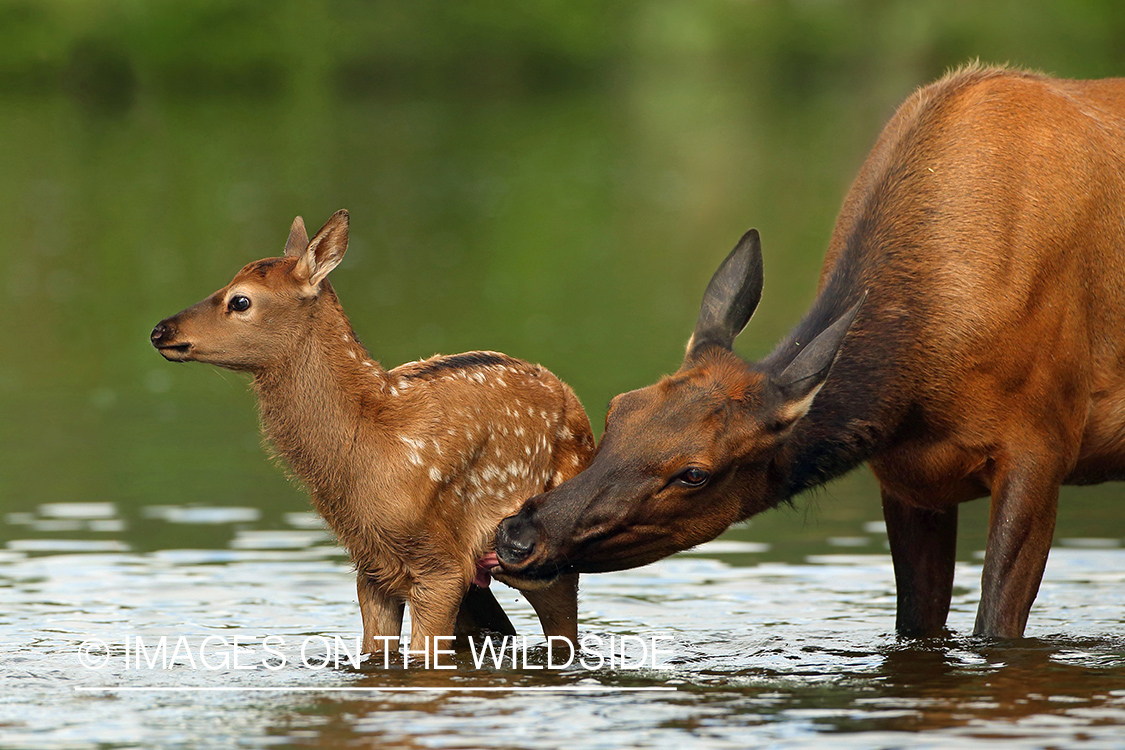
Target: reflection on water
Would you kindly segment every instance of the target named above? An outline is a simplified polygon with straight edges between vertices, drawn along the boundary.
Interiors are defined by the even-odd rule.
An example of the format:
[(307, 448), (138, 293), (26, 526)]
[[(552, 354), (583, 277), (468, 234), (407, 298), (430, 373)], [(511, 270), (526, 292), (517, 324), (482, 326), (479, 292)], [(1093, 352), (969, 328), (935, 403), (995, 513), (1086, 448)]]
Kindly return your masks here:
[[(968, 638), (978, 592), (979, 563), (961, 562), (950, 624), (957, 635), (923, 643), (901, 641), (893, 635), (894, 597), (891, 566), (874, 523), (858, 524), (851, 535), (825, 535), (817, 553), (796, 564), (778, 559), (768, 543), (722, 538), (693, 552), (639, 570), (586, 577), (581, 600), (586, 663), (545, 670), (547, 656), (530, 609), (511, 588), (496, 590), (529, 644), (517, 667), (475, 666), (472, 653), (460, 653), (455, 671), (403, 669), (400, 663), (319, 668), (340, 646), (349, 654), (360, 631), (352, 577), (345, 559), (308, 513), (292, 513), (282, 528), (248, 528), (255, 516), (242, 507), (150, 508), (150, 514), (175, 524), (236, 527), (227, 548), (134, 552), (115, 539), (14, 538), (0, 554), (0, 637), (7, 646), (1, 660), (0, 747), (180, 746), (224, 748), (250, 745), (552, 748), (573, 747), (823, 747), (826, 741), (842, 746), (978, 747), (984, 745), (1118, 747), (1125, 709), (1125, 548), (1078, 539), (1054, 550), (1026, 639), (1008, 644)], [(337, 688), (510, 687), (512, 692), (337, 693), (333, 692), (76, 692), (81, 688)], [(631, 635), (662, 638), (659, 668), (598, 668), (594, 658), (609, 640)], [(94, 503), (36, 509), (35, 519), (117, 520), (112, 504)], [(543, 687), (675, 687), (668, 693), (526, 693), (518, 688)], [(635, 642), (619, 655), (635, 666), (639, 652)], [(732, 536), (753, 535), (754, 525)]]

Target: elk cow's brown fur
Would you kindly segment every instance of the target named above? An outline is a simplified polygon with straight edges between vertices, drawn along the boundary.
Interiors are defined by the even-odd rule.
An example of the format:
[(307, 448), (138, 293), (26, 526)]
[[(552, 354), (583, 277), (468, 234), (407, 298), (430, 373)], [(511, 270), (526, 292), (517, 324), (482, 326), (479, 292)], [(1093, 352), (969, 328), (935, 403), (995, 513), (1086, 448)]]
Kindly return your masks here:
[(749, 365), (730, 352), (733, 340), (752, 314), (761, 293), (761, 255), (756, 232), (750, 231), (711, 280), (681, 372), (647, 388), (617, 397), (611, 406), (605, 436), (588, 470), (550, 492), (531, 500), (498, 531), (497, 554), (509, 576), (549, 578), (557, 569), (590, 572), (639, 565), (712, 538), (728, 526), (868, 462), (880, 483), (898, 590), (898, 630), (921, 637), (943, 631), (951, 598), (958, 504), (990, 494), (991, 515), (976, 633), (1004, 638), (1022, 635), (1044, 568), (1055, 522), (1059, 486), (1125, 479), (1125, 79), (1072, 82), (1014, 70), (970, 66), (914, 93), (887, 124), (844, 201), (823, 265), (817, 298), (800, 325), (763, 360)]
[[(511, 632), (511, 625), (487, 588), (474, 587), (478, 559), (490, 552), (496, 522), (519, 507), (521, 501), (578, 473), (593, 452), (593, 439), (585, 412), (569, 387), (543, 368), (493, 352), (475, 352), (426, 360), (385, 371), (360, 344), (326, 276), (342, 257), (347, 245), (348, 213), (340, 211), (309, 243), (300, 217), (294, 222), (285, 256), (249, 263), (228, 285), (196, 305), (160, 323), (152, 333), (153, 344), (171, 361), (202, 361), (252, 373), (265, 435), (311, 493), (316, 507), (350, 553), (356, 566), (366, 654), (384, 648), (384, 637), (399, 637), (405, 602), (411, 606), (413, 648), (421, 648), (425, 639), (487, 627)], [(524, 592), (538, 613), (546, 634), (577, 640), (577, 574), (551, 585)]]

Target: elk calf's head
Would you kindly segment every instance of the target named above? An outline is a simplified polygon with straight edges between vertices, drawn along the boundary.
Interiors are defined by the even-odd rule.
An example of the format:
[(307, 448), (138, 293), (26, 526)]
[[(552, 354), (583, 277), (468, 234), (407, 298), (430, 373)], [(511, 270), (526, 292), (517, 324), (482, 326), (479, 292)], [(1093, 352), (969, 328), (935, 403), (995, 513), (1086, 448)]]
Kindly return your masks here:
[(198, 303), (160, 322), (152, 331), (151, 342), (170, 361), (200, 361), (234, 370), (257, 371), (272, 366), (292, 355), (297, 344), (306, 338), (311, 324), (310, 308), (319, 302), (322, 289), (328, 286), (326, 276), (342, 259), (347, 246), (349, 215), (342, 209), (309, 241), (301, 216), (294, 220), (283, 257), (259, 260), (245, 266), (229, 284)]
[(762, 262), (758, 233), (753, 229), (746, 234), (716, 272), (705, 292), (699, 317), (680, 370), (649, 387), (619, 395), (610, 404), (604, 436), (588, 469), (554, 489), (529, 500), (518, 514), (503, 521), (497, 535), (497, 556), (509, 577), (548, 578), (567, 571), (596, 572), (637, 567), (714, 538), (731, 524), (777, 504), (782, 497), (777, 461), (795, 424), (808, 412), (827, 375), (859, 307), (858, 302), (826, 327), (777, 374), (746, 363), (732, 352), (733, 341), (749, 321), (762, 295)]

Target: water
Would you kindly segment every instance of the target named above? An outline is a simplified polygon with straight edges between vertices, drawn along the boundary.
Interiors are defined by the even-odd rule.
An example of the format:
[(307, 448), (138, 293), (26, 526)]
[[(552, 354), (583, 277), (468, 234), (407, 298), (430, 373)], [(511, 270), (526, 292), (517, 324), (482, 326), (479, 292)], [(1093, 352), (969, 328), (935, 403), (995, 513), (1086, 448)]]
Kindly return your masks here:
[[(250, 507), (150, 506), (145, 516), (186, 536), (218, 531), (231, 538), (223, 548), (134, 550), (127, 520), (108, 502), (44, 504), (33, 513), (9, 515), (11, 538), (0, 559), (2, 697), (0, 701), (0, 746), (10, 748), (324, 746), (355, 744), (394, 747), (821, 747), (827, 741), (844, 747), (1040, 747), (1047, 746), (1120, 747), (1125, 705), (1125, 552), (1118, 539), (1069, 538), (1054, 549), (1025, 640), (995, 644), (968, 637), (978, 597), (979, 562), (959, 562), (949, 639), (920, 643), (895, 638), (893, 575), (879, 524), (826, 520), (818, 552), (793, 563), (780, 558), (763, 528), (736, 529), (714, 543), (639, 570), (585, 577), (581, 604), (585, 662), (550, 670), (532, 611), (512, 589), (496, 589), (529, 644), (516, 666), (474, 665), (473, 654), (459, 654), (455, 670), (439, 671), (373, 663), (355, 670), (347, 662), (359, 630), (352, 575), (345, 559), (310, 513), (291, 512), (273, 529)], [(357, 692), (338, 689), (449, 687), (451, 692)], [(614, 654), (620, 668), (608, 667), (609, 640), (639, 635)], [(575, 692), (522, 692), (541, 687), (594, 688)], [(669, 692), (615, 692), (636, 687), (675, 688)], [(778, 522), (809, 529), (801, 519), (779, 515)], [(650, 649), (652, 636), (659, 637), (656, 669)], [(340, 652), (340, 665), (323, 665)]]
[[(807, 308), (839, 201), (883, 122), (911, 89), (978, 55), (1077, 77), (1121, 73), (1121, 17), (1112, 3), (1065, 13), (1054, 6), (1009, 8), (918, 2), (532, 4), (503, 18), (464, 4), (243, 3), (228, 12), (201, 0), (161, 6), (105, 2), (20, 3), (0, 11), (0, 226), (4, 227), (0, 289), (0, 734), (0, 748), (231, 747), (824, 747), (1121, 747), (1125, 712), (1125, 526), (1119, 485), (1063, 491), (1055, 545), (1024, 641), (1000, 644), (971, 639), (988, 504), (963, 507), (950, 638), (921, 644), (895, 638), (892, 575), (873, 482), (864, 470), (695, 551), (634, 571), (586, 577), (581, 591), (581, 633), (600, 640), (662, 637), (657, 667), (638, 668), (641, 641), (626, 639), (625, 666), (581, 665), (549, 670), (530, 608), (507, 588), (497, 593), (529, 641), (528, 665), (478, 668), (463, 654), (455, 671), (318, 665), (328, 646), (353, 645), (360, 625), (349, 566), (298, 490), (262, 454), (251, 395), (240, 375), (164, 362), (146, 341), (153, 324), (223, 285), (247, 261), (280, 252), (294, 214), (315, 228), (341, 206), (352, 211), (352, 245), (332, 281), (362, 340), (384, 364), (486, 347), (545, 364), (574, 387), (598, 427), (610, 397), (676, 369), (709, 274), (748, 226), (762, 230), (766, 280), (762, 304), (737, 347), (749, 359), (766, 353)], [(382, 687), (490, 688), (486, 691), (339, 691)], [(162, 636), (175, 656), (168, 670), (153, 648)], [(138, 637), (153, 661), (136, 663)]]

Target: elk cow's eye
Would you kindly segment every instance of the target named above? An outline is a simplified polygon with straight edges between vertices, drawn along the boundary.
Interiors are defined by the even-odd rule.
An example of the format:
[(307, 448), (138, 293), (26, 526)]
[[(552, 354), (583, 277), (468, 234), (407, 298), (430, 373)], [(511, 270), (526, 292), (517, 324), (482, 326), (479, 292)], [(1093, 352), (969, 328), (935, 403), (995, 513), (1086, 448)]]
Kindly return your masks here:
[(710, 479), (710, 475), (706, 470), (696, 467), (689, 467), (683, 471), (676, 477), (675, 481), (682, 486), (690, 488), (695, 488), (702, 487)]
[(246, 295), (235, 295), (230, 300), (228, 304), (228, 310), (236, 312), (245, 312), (251, 305), (251, 301)]

